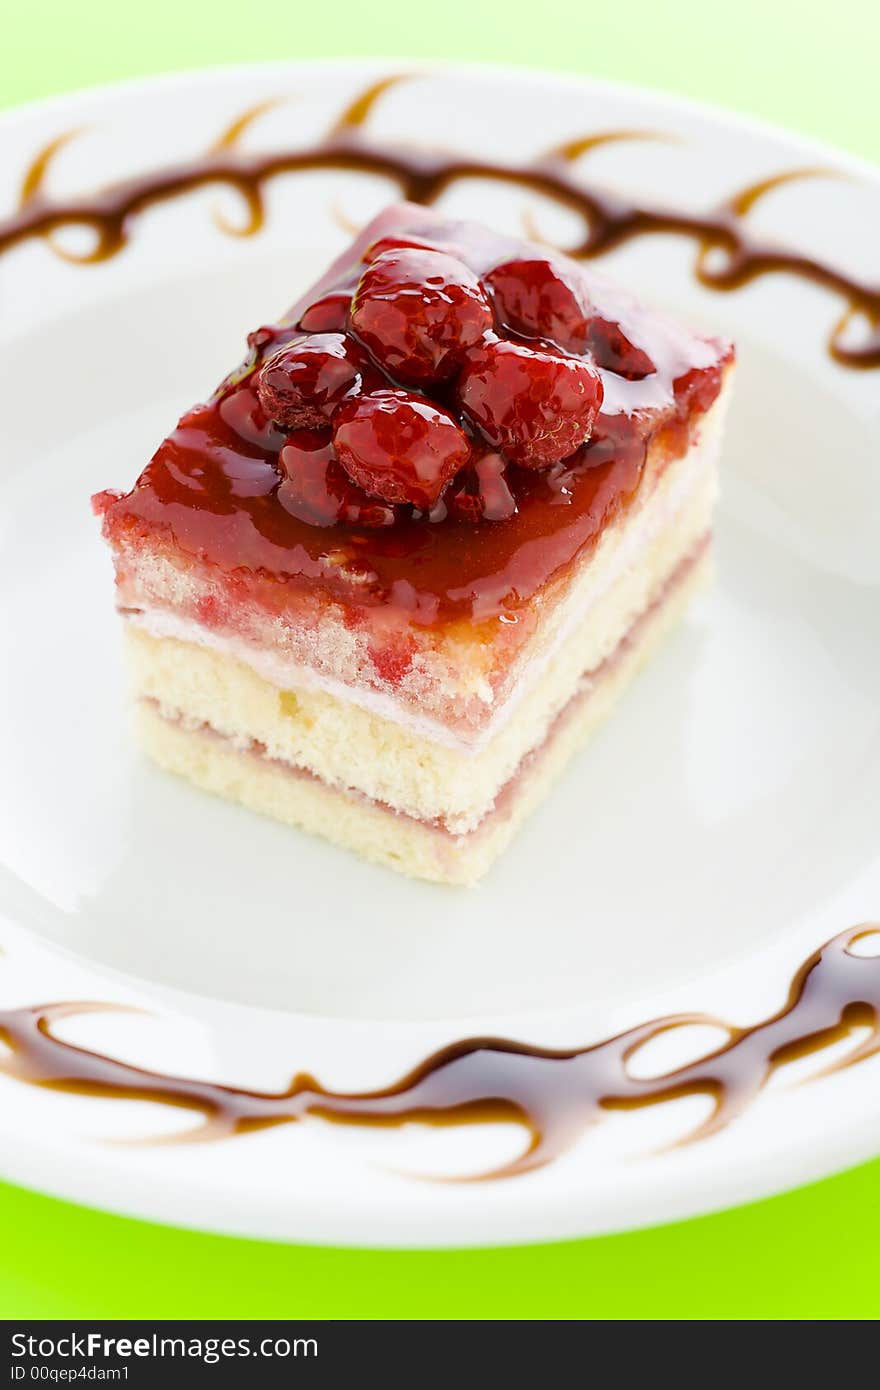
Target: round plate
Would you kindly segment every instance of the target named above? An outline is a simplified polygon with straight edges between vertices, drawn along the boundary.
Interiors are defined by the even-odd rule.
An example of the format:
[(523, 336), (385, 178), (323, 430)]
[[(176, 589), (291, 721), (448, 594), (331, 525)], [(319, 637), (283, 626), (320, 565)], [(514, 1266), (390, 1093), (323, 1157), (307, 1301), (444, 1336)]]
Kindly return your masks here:
[[(436, 1047), (469, 1034), (499, 1034), (552, 1047), (581, 1046), (667, 1012), (700, 1010), (740, 1026), (780, 1008), (796, 967), (827, 938), (880, 912), (880, 659), (878, 655), (880, 374), (836, 365), (826, 345), (844, 306), (837, 291), (780, 273), (724, 295), (696, 282), (694, 242), (676, 234), (634, 238), (600, 261), (641, 295), (737, 340), (740, 364), (724, 457), (717, 582), (481, 887), (467, 892), (409, 882), (168, 779), (140, 758), (130, 735), (110, 562), (87, 501), (96, 488), (130, 485), (168, 427), (239, 359), (245, 333), (289, 304), (361, 223), (399, 192), (388, 176), (322, 167), (269, 180), (263, 230), (248, 237), (240, 192), (210, 185), (135, 216), (119, 255), (78, 265), (94, 234), (81, 225), (23, 242), (0, 257), (0, 386), (5, 447), (0, 465), (0, 768), (0, 1011), (52, 1000), (134, 1004), (140, 1011), (73, 1013), (53, 1026), (62, 1039), (147, 1068), (274, 1091), (304, 1070), (341, 1091), (389, 1085)], [(10, 1179), (118, 1211), (215, 1230), (334, 1243), (489, 1243), (587, 1234), (696, 1213), (802, 1182), (880, 1151), (880, 1060), (794, 1086), (829, 1057), (786, 1066), (732, 1125), (702, 1142), (670, 1147), (706, 1114), (707, 1096), (611, 1115), (545, 1168), (511, 1180), (438, 1182), (491, 1169), (523, 1144), (515, 1126), (344, 1128), (316, 1118), (211, 1143), (153, 1143), (195, 1124), (180, 1108), (33, 1087), (0, 1073), (0, 1171)], [(640, 198), (704, 211), (772, 174), (801, 172), (742, 211), (750, 227), (865, 277), (876, 270), (880, 180), (869, 168), (781, 133), (653, 95), (554, 77), (471, 68), (404, 74), (376, 97), (364, 127), (378, 140), (442, 144), (468, 156), (523, 163), (582, 136), (625, 136), (582, 147), (571, 174)], [(238, 137), (243, 151), (315, 144), (386, 70), (363, 62), (219, 70), (93, 92), (17, 112), (0, 121), (0, 210), (16, 208), (26, 168), (60, 134), (44, 183), (56, 198), (204, 152), (246, 111), (262, 107)], [(460, 176), (441, 195), (442, 209), (569, 246), (584, 238), (578, 214), (523, 186)], [(718, 1039), (695, 1027), (655, 1045), (657, 1069), (707, 1051)]]

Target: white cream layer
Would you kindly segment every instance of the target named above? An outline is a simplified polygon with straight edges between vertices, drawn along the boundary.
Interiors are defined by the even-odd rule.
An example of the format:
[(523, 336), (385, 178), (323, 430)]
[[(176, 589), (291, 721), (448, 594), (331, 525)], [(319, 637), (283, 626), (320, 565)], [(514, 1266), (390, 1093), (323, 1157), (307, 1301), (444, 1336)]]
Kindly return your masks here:
[(686, 513), (699, 492), (713, 491), (721, 422), (716, 409), (704, 421), (699, 438), (683, 458), (669, 465), (642, 505), (626, 512), (616, 526), (609, 528), (589, 563), (584, 566), (533, 642), (526, 648), (515, 683), (484, 726), (473, 735), (451, 728), (432, 717), (419, 713), (387, 693), (351, 685), (280, 656), (276, 651), (258, 647), (241, 637), (212, 630), (172, 610), (156, 606), (125, 614), (128, 622), (157, 638), (171, 638), (200, 646), (249, 666), (259, 677), (280, 690), (318, 692), (355, 705), (431, 743), (474, 756), (486, 747), (510, 718), (524, 697), (538, 684), (559, 651), (588, 621), (591, 612), (663, 533), (675, 531), (677, 518)]

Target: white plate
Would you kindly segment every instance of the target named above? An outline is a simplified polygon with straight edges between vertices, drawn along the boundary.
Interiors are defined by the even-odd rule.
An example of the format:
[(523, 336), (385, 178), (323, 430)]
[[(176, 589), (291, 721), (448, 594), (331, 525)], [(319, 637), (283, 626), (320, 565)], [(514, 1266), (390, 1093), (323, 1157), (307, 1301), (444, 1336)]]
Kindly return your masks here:
[[(671, 1010), (700, 1010), (745, 1024), (781, 1006), (795, 967), (828, 937), (880, 912), (878, 586), (880, 582), (880, 373), (835, 366), (825, 347), (842, 305), (834, 292), (780, 274), (726, 296), (696, 285), (693, 245), (677, 235), (637, 239), (601, 261), (607, 272), (739, 342), (740, 368), (725, 457), (717, 588), (655, 662), (484, 885), (470, 893), (413, 884), (194, 791), (145, 765), (129, 737), (109, 560), (88, 507), (91, 490), (130, 484), (168, 426), (239, 358), (245, 331), (281, 311), (346, 239), (339, 221), (361, 222), (397, 192), (388, 178), (326, 169), (283, 176), (267, 185), (267, 223), (260, 235), (236, 239), (216, 224), (243, 215), (233, 191), (208, 187), (137, 217), (125, 251), (100, 265), (74, 266), (36, 239), (0, 257), (0, 661), (0, 1009), (53, 999), (134, 1002), (150, 1012), (73, 1016), (57, 1026), (63, 1038), (151, 1068), (273, 1090), (304, 1069), (340, 1090), (387, 1085), (442, 1042), (490, 1032), (553, 1046), (578, 1046)], [(733, 1125), (702, 1143), (656, 1152), (705, 1112), (699, 1096), (609, 1119), (546, 1169), (508, 1181), (439, 1184), (413, 1173), (475, 1173), (516, 1150), (522, 1136), (510, 1126), (378, 1131), (331, 1126), (317, 1118), (209, 1145), (118, 1144), (111, 1141), (180, 1131), (193, 1121), (177, 1109), (46, 1091), (0, 1075), (0, 1169), (5, 1177), (87, 1203), (200, 1228), (337, 1243), (418, 1244), (483, 1243), (586, 1234), (708, 1210), (802, 1182), (880, 1152), (878, 1058), (799, 1087), (785, 1069)], [(778, 171), (820, 166), (844, 177), (800, 179), (770, 194), (749, 213), (749, 225), (831, 259), (851, 274), (876, 274), (880, 189), (876, 171), (778, 132), (648, 94), (545, 76), (462, 68), (415, 75), (386, 91), (367, 122), (379, 138), (417, 140), (518, 162), (582, 134), (637, 129), (673, 138), (611, 142), (583, 156), (583, 176), (649, 198), (703, 209)], [(46, 185), (59, 196), (202, 152), (246, 107), (280, 98), (242, 137), (246, 150), (313, 142), (383, 70), (375, 64), (322, 64), (213, 71), (93, 92), (13, 113), (0, 122), (0, 209), (14, 208), (25, 166), (59, 132), (80, 131), (53, 160)], [(519, 232), (528, 214), (544, 235), (570, 245), (578, 218), (524, 189), (459, 179), (440, 205)], [(678, 1057), (710, 1046), (706, 1033), (667, 1041)], [(90, 233), (79, 227), (58, 233), (58, 244), (82, 251)]]

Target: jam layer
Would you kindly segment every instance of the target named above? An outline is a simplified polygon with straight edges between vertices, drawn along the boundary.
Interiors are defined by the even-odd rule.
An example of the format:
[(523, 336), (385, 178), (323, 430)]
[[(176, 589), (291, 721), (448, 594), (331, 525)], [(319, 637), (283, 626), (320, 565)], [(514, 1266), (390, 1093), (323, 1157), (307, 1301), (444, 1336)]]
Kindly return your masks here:
[[(247, 360), (223, 382), (211, 400), (190, 410), (162, 444), (130, 494), (100, 493), (95, 504), (104, 517), (105, 533), (116, 547), (151, 544), (181, 560), (211, 566), (247, 588), (251, 576), (265, 595), (267, 584), (275, 591), (273, 607), (283, 610), (286, 595), (308, 590), (334, 598), (352, 609), (384, 606), (418, 626), (516, 615), (547, 583), (583, 556), (637, 494), (649, 445), (672, 458), (685, 452), (697, 419), (714, 402), (733, 351), (727, 345), (693, 335), (642, 309), (564, 257), (549, 256), (545, 248), (512, 241), (470, 224), (442, 221), (429, 210), (403, 205), (383, 212), (279, 323), (250, 334)], [(369, 249), (384, 237), (451, 252), (482, 277), (514, 258), (551, 261), (593, 307), (598, 326), (584, 352), (603, 377), (604, 402), (587, 443), (570, 457), (541, 471), (505, 462), (504, 480), (516, 507), (504, 520), (465, 519), (443, 503), (427, 516), (412, 507), (396, 507), (393, 526), (314, 525), (290, 513), (278, 493), (284, 477), (278, 460), (289, 434), (263, 414), (254, 379), (265, 359), (297, 334), (340, 328)], [(479, 489), (479, 479), (464, 477), (458, 489)]]

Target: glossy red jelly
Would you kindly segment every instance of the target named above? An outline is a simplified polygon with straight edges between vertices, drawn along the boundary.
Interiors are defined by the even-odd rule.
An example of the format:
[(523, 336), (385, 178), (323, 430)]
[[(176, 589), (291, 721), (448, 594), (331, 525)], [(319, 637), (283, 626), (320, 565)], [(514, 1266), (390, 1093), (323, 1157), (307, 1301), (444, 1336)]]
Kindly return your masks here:
[[(599, 295), (578, 264), (465, 223), (445, 222), (429, 210), (405, 205), (380, 214), (281, 323), (258, 330), (249, 338), (249, 357), (222, 384), (210, 402), (192, 408), (162, 444), (130, 494), (101, 494), (96, 503), (111, 542), (157, 545), (194, 565), (221, 570), (235, 590), (276, 588), (275, 610), (303, 590), (335, 597), (352, 612), (381, 604), (421, 626), (514, 613), (579, 557), (638, 491), (649, 443), (671, 458), (686, 449), (694, 418), (715, 400), (732, 348), (658, 323), (603, 286)], [(542, 268), (518, 301), (516, 333), (496, 320), (495, 334), (522, 334), (528, 311), (546, 315), (566, 312), (565, 296), (543, 267), (556, 265), (558, 284), (575, 292), (578, 306), (587, 306), (585, 351), (579, 357), (558, 343), (605, 391), (587, 442), (559, 461), (540, 459), (540, 468), (518, 466), (487, 438), (479, 423), (458, 415), (454, 381), (430, 387), (430, 401), (443, 412), (451, 412), (469, 444), (443, 472), (440, 490), (429, 486), (416, 502), (415, 493), (371, 498), (343, 471), (332, 447), (332, 422), (309, 439), (268, 417), (255, 387), (264, 362), (302, 332), (326, 334), (349, 332), (349, 305), (372, 246), (388, 251), (399, 245), (433, 249), (457, 257), (491, 290), (492, 270), (517, 261), (540, 262)], [(507, 274), (497, 277), (512, 317), (513, 286)], [(385, 375), (383, 390), (400, 391), (401, 381)]]
[(292, 433), (280, 451), (279, 461), (282, 477), (277, 493), (278, 500), (290, 515), (313, 526), (329, 528), (339, 523), (371, 529), (394, 525), (398, 519), (398, 509), (383, 500), (367, 497), (352, 482), (339, 463), (332, 441), (324, 430), (303, 429)]

